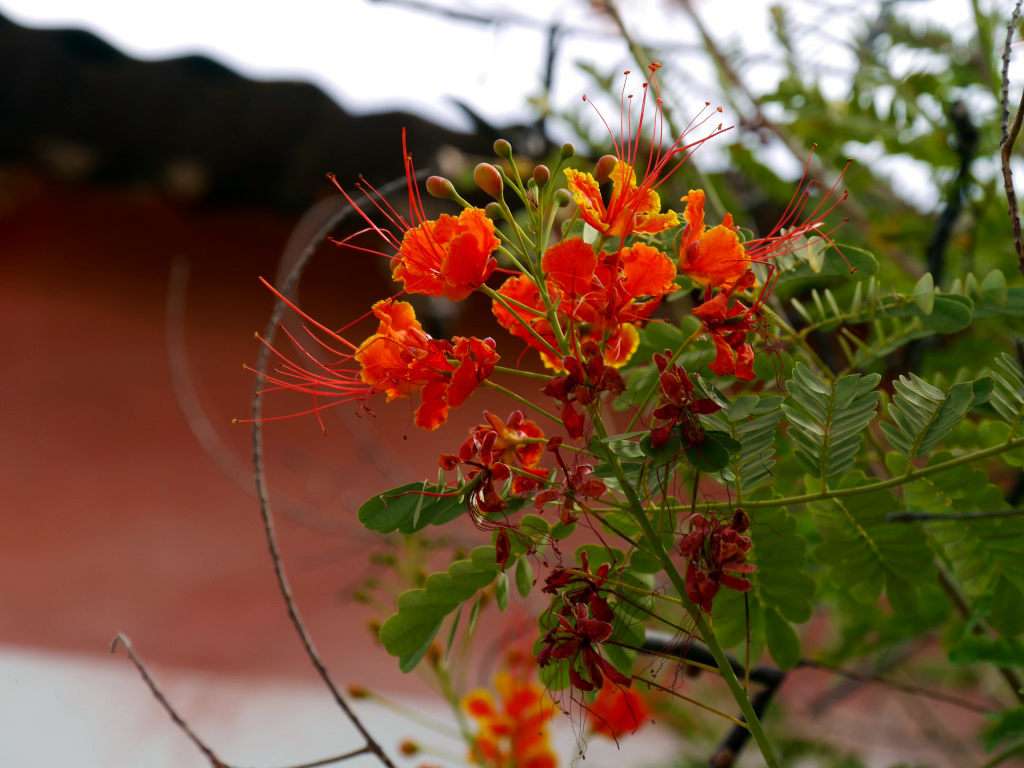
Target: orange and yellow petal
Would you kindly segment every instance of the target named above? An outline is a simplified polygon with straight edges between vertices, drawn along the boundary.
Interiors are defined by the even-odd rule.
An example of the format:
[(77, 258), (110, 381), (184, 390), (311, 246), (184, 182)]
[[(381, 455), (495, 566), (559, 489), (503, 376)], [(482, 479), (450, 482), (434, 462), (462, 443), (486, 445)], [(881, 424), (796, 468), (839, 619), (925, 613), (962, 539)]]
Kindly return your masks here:
[(605, 220), (606, 212), (598, 183), (591, 174), (571, 169), (566, 169), (567, 185), (575, 202), (579, 208), (581, 217), (589, 224), (601, 233), (605, 232), (607, 225)]
[(705, 231), (704, 212), (706, 197), (704, 190), (689, 190), (689, 194), (681, 199), (687, 204), (684, 213), (685, 226), (683, 232), (681, 250), (685, 251), (689, 246), (696, 242)]
[(618, 161), (613, 169), (611, 175), (613, 189), (609, 205), (607, 218), (614, 219), (609, 222), (605, 233), (611, 236), (626, 236), (632, 234), (657, 234), (679, 224), (677, 214), (671, 210), (662, 213), (660, 197), (651, 187), (637, 188), (635, 170), (627, 164)]
[(639, 346), (639, 333), (636, 327), (630, 323), (623, 323), (612, 332), (604, 343), (604, 363), (618, 369), (627, 363)]

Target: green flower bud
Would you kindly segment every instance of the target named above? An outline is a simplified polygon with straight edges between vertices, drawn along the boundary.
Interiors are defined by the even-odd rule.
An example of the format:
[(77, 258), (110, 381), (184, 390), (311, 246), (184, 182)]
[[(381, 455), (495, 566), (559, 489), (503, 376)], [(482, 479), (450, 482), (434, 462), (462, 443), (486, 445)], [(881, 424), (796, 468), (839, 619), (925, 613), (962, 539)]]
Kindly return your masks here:
[(561, 148), (561, 157), (563, 160), (568, 159), (574, 156), (575, 152), (575, 146), (571, 143), (564, 143)]
[(544, 186), (550, 179), (550, 170), (544, 165), (537, 165), (533, 171), (533, 179), (537, 184), (540, 187)]
[(499, 157), (506, 158), (506, 159), (511, 158), (512, 150), (510, 143), (504, 139), (498, 139), (493, 146), (495, 154)]
[(565, 207), (571, 202), (572, 196), (568, 189), (560, 188), (555, 191), (553, 199), (557, 207)]

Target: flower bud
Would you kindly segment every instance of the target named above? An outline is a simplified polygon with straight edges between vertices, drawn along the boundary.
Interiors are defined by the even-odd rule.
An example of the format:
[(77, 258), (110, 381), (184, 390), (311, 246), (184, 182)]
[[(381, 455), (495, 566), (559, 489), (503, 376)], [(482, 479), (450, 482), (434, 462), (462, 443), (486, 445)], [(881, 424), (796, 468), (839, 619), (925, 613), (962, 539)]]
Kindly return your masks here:
[(505, 158), (507, 159), (511, 157), (512, 151), (510, 143), (504, 139), (497, 139), (493, 146), (495, 154), (499, 157)]
[(402, 754), (407, 757), (415, 755), (421, 750), (417, 743), (410, 740), (406, 740), (400, 743), (399, 749)]
[(370, 698), (370, 693), (365, 687), (358, 685), (349, 685), (347, 689), (349, 697), (356, 700), (365, 699)]
[(595, 167), (594, 176), (599, 184), (607, 183), (610, 179), (612, 171), (617, 163), (619, 159), (612, 155), (605, 155), (599, 159)]
[(563, 144), (561, 148), (561, 157), (563, 160), (568, 159), (574, 156), (575, 152), (575, 148), (573, 144), (568, 142)]
[(566, 207), (572, 200), (572, 194), (566, 188), (558, 188), (554, 194), (554, 201), (557, 207)]
[(426, 182), (426, 190), (432, 197), (443, 199), (455, 199), (456, 192), (451, 181), (443, 177), (437, 176), (430, 176)]
[(533, 179), (539, 187), (543, 187), (550, 179), (550, 171), (546, 165), (537, 165), (533, 171)]
[(501, 199), (503, 192), (503, 181), (500, 173), (493, 165), (486, 163), (481, 163), (476, 166), (473, 175), (474, 181), (483, 192), (496, 199)]
[(504, 213), (499, 203), (495, 202), (489, 202), (484, 209), (485, 215), (492, 220), (498, 220), (504, 218)]

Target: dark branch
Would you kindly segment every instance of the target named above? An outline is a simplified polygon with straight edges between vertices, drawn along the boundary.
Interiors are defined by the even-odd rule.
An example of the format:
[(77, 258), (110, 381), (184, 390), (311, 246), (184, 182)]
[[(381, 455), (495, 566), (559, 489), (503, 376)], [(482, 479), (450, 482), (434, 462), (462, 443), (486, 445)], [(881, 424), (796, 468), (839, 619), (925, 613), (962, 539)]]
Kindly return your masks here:
[(177, 712), (157, 685), (135, 652), (130, 640), (125, 634), (118, 633), (111, 643), (110, 652), (115, 653), (119, 645), (124, 648), (131, 662), (135, 667), (157, 701), (175, 723), (204, 755), (214, 768), (231, 768), (218, 758), (209, 746), (204, 743)]
[[(334, 682), (319, 654), (297, 608), (281, 558), (269, 496), (263, 459), (262, 404), (259, 395), (268, 366), (271, 348), (275, 340), (277, 329), (283, 319), (286, 308), (284, 300), (279, 297), (275, 301), (271, 316), (262, 336), (264, 343), (261, 347), (255, 368), (256, 374), (252, 404), (252, 450), (256, 487), (260, 511), (277, 581), (290, 619), (311, 662), (338, 705), (366, 742), (366, 751), (371, 752), (388, 768), (394, 768), (394, 764), (356, 715)], [(300, 254), (284, 279), (277, 287), (282, 297), (289, 297), (295, 292), (303, 272), (316, 250), (339, 224), (354, 212), (352, 205), (345, 205), (321, 227)], [(384, 198), (402, 187), (407, 183), (405, 178), (388, 183), (378, 191)]]
[(1010, 48), (1014, 31), (1021, 10), (1022, 0), (1017, 0), (1007, 28), (1007, 35), (1003, 55), (1001, 107), (1002, 108), (1000, 153), (1004, 183), (1004, 188), (1008, 201), (1015, 248), (1017, 252), (1019, 269), (1024, 275), (1024, 233), (1021, 226), (1018, 203), (1012, 180), (1012, 174), (1010, 163), (1013, 146), (1020, 131), (1024, 112), (1024, 92), (1014, 118), (1012, 127), (1009, 126), (1009, 76)]
[(885, 520), (892, 522), (920, 522), (971, 519), (980, 519), (1006, 517), (1020, 516), (1024, 515), (1024, 510), (1012, 509), (1005, 510), (957, 513), (930, 513), (907, 511), (887, 514)]

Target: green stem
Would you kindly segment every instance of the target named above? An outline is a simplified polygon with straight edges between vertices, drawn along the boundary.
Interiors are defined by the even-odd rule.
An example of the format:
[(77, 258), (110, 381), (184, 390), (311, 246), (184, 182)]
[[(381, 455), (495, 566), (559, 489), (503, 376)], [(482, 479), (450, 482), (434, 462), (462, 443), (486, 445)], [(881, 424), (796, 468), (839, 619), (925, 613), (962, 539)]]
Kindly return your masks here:
[[(479, 288), (488, 296), (502, 305), (512, 314), (517, 317), (521, 317), (520, 313), (515, 310), (514, 305), (531, 314), (538, 311), (513, 300), (509, 299), (485, 284)], [(520, 324), (548, 350), (555, 360), (561, 360), (563, 354), (545, 339), (527, 322), (520, 320)], [(557, 328), (556, 339), (561, 332), (557, 326), (551, 326), (554, 332)]]
[(545, 374), (543, 373), (499, 366), (495, 366), (493, 371), (497, 372), (515, 375), (530, 378), (548, 381), (552, 378), (553, 374)]
[[(684, 605), (695, 623), (699, 635), (712, 654), (722, 676), (741, 711), (752, 736), (759, 747), (768, 768), (781, 768), (779, 761), (763, 729), (747, 694), (738, 680), (710, 625), (706, 622), (702, 610), (685, 600)], [(620, 486), (630, 505), (631, 513), (641, 529), (650, 548), (661, 562), (664, 571), (681, 597), (686, 595), (685, 581), (671, 560), (660, 537), (652, 526), (641, 501), (630, 484), (617, 457), (611, 450), (606, 448), (604, 457), (612, 469)], [(596, 435), (602, 440), (608, 436), (599, 414), (592, 412), (592, 421)]]
[[(744, 503), (744, 509), (765, 508), (803, 504), (816, 501), (855, 496), (897, 486), (927, 476), (1019, 448), (1024, 446), (1024, 438), (1018, 438), (999, 445), (970, 453), (954, 459), (911, 471), (899, 476), (886, 480), (855, 487), (842, 489), (833, 489), (818, 493), (761, 501), (748, 501)], [(708, 502), (706, 506), (710, 509), (729, 508), (733, 506), (728, 502)]]
[(547, 412), (535, 404), (511, 390), (490, 380), (483, 380), (483, 385), (510, 398), (541, 415), (564, 427), (564, 422), (559, 418)]

